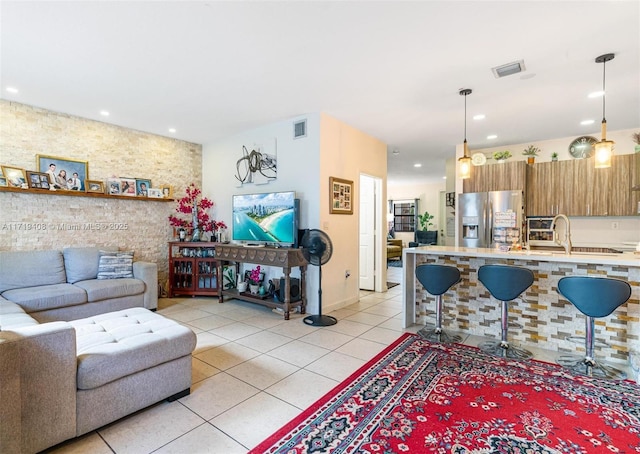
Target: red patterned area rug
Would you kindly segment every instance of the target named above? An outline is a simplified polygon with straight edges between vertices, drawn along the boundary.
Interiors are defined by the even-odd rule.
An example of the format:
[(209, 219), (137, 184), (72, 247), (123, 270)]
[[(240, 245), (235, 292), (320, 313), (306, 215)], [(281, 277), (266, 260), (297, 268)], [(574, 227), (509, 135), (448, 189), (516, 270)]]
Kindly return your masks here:
[(640, 387), (629, 381), (613, 382), (571, 375), (556, 365), (537, 361), (519, 362), (490, 357), (475, 348), (456, 344), (447, 346), (430, 343), (415, 335), (405, 334), (384, 351), (289, 423), (249, 453), (273, 453), (368, 453), (453, 453), (457, 454), (520, 453), (640, 453)]

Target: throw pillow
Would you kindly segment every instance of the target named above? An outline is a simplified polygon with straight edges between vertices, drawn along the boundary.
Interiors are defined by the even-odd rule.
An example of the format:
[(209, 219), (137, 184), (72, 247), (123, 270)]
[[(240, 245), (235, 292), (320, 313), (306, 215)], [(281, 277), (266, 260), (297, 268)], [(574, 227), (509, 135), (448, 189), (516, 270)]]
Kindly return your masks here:
[(97, 279), (108, 279), (133, 278), (133, 252), (125, 251), (114, 252), (108, 251), (99, 251), (99, 262)]

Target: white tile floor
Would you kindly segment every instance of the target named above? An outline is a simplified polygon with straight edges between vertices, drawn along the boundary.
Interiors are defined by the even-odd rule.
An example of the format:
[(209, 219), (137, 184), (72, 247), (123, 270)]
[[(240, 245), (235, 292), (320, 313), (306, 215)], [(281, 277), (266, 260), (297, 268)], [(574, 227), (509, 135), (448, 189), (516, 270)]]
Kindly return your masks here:
[[(401, 329), (402, 286), (397, 286), (385, 293), (362, 292), (359, 302), (330, 314), (340, 321), (334, 326), (318, 328), (303, 324), (304, 315), (296, 314), (289, 321), (265, 307), (235, 300), (219, 304), (217, 298), (186, 298), (160, 299), (158, 312), (190, 327), (197, 335), (198, 343), (193, 355), (193, 383), (190, 395), (172, 403), (162, 402), (84, 436), (50, 449), (54, 453), (115, 453), (119, 454), (172, 453), (219, 453), (223, 454), (246, 453), (347, 377), (406, 331), (415, 332), (421, 327), (415, 326), (407, 330)], [(389, 267), (387, 280), (401, 283), (402, 269)], [(552, 361), (556, 353), (534, 349), (536, 359)], [(476, 346), (483, 338), (469, 336), (462, 342)]]

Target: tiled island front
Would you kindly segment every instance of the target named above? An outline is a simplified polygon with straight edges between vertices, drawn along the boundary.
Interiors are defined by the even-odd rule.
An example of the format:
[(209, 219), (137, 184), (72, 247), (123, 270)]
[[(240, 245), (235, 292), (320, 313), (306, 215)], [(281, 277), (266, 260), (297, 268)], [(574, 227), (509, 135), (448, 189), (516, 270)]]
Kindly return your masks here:
[(403, 327), (424, 323), (424, 312), (435, 309), (434, 298), (425, 291), (415, 277), (415, 267), (420, 264), (429, 263), (455, 266), (460, 270), (462, 279), (443, 296), (444, 309), (443, 326), (447, 330), (500, 339), (500, 303), (493, 298), (478, 279), (477, 272), (481, 265), (498, 264), (520, 266), (530, 269), (535, 277), (533, 285), (518, 299), (509, 305), (510, 320), (519, 323), (522, 327), (508, 330), (510, 339), (524, 346), (528, 345), (559, 352), (584, 352), (584, 343), (567, 340), (567, 336), (584, 336), (585, 318), (575, 307), (557, 292), (557, 281), (564, 276), (593, 276), (617, 278), (627, 281), (632, 287), (631, 298), (607, 318), (596, 319), (596, 340), (606, 342), (609, 346), (602, 346), (597, 342), (596, 354), (613, 362), (627, 362), (629, 349), (640, 350), (640, 256), (629, 253), (613, 255), (562, 254), (515, 252), (500, 252), (493, 249), (430, 246), (404, 249), (404, 262)]

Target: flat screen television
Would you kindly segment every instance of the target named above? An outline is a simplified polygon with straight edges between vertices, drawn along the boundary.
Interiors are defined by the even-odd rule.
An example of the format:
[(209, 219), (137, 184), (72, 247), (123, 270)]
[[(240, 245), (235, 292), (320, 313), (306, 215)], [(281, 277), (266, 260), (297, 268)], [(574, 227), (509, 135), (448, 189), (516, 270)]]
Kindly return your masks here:
[(232, 201), (232, 237), (234, 241), (251, 244), (275, 244), (283, 246), (293, 246), (297, 244), (298, 227), (297, 223), (298, 215), (297, 202), (294, 191), (288, 192), (280, 192), (234, 195)]

